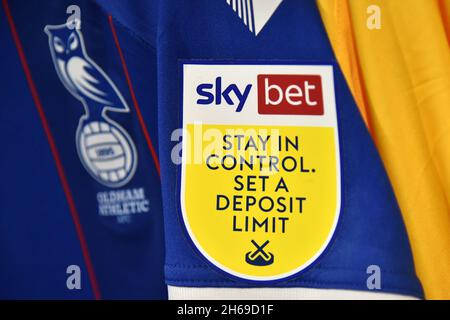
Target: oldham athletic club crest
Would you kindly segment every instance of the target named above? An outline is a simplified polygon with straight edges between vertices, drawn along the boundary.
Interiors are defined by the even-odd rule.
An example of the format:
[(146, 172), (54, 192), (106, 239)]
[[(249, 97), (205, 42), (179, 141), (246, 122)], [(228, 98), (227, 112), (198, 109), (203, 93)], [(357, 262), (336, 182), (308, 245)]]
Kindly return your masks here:
[(115, 85), (105, 72), (88, 56), (81, 31), (77, 28), (71, 27), (67, 24), (53, 26), (48, 24), (44, 29), (48, 36), (50, 49), (54, 65), (60, 80), (68, 91), (84, 105), (85, 113), (80, 119), (76, 133), (76, 145), (79, 157), (83, 165), (89, 174), (100, 183), (109, 187), (119, 187), (125, 185), (133, 177), (137, 164), (137, 154), (135, 145), (126, 130), (107, 116), (106, 112), (116, 112), (129, 113), (129, 107)]

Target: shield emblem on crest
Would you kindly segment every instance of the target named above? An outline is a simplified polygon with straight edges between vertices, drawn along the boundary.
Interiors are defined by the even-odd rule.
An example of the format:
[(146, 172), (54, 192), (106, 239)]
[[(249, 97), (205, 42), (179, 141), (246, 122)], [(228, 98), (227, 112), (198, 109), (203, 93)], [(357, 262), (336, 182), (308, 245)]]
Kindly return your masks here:
[(329, 245), (335, 232), (341, 210), (341, 177), (338, 126), (334, 86), (333, 66), (304, 64), (212, 62), (208, 61), (186, 61), (181, 64), (183, 146), (180, 179), (180, 212), (188, 237), (197, 251), (213, 266), (233, 277), (258, 282), (276, 281), (296, 275), (316, 261)]

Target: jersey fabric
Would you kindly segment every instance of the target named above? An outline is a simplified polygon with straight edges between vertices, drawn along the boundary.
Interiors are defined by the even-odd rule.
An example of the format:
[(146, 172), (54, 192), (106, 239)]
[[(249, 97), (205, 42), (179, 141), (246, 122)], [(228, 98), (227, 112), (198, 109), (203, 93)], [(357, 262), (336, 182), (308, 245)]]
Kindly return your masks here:
[[(421, 288), (415, 275), (408, 241), (396, 201), (379, 157), (339, 68), (334, 68), (336, 91), (343, 177), (341, 220), (330, 249), (309, 269), (286, 280), (268, 284), (257, 284), (230, 277), (206, 261), (186, 235), (180, 213), (180, 195), (174, 192), (179, 184), (179, 168), (172, 163), (170, 147), (166, 144), (160, 144), (161, 167), (163, 179), (162, 184), (166, 234), (166, 282), (172, 287), (232, 287), (249, 288), (261, 286), (367, 290), (366, 281), (367, 265), (376, 264), (384, 270), (382, 291), (422, 297)], [(198, 1), (186, 3), (175, 1), (165, 1), (160, 4), (158, 51), (159, 137), (169, 137), (179, 125), (181, 111), (179, 94), (181, 77), (178, 64), (179, 60), (188, 61), (217, 60), (231, 63), (242, 60), (264, 63), (290, 61), (333, 63), (335, 59), (318, 11), (315, 1), (286, 1), (281, 3), (266, 26), (255, 37), (225, 1)], [(213, 23), (211, 17), (216, 15)]]
[[(1, 297), (8, 298), (166, 298), (166, 283), (172, 298), (362, 298), (423, 298), (422, 286), (416, 276), (407, 235), (396, 199), (377, 151), (335, 57), (316, 3), (312, 0), (194, 1), (64, 1), (54, 2), (2, 0), (0, 36), (6, 52), (2, 70), (14, 76), (4, 77), (0, 87), (6, 102), (1, 111), (1, 131), (8, 157), (1, 157), (4, 176), (1, 193), (2, 281)], [(220, 205), (211, 206), (211, 196), (230, 185), (223, 171), (205, 171), (203, 163), (191, 165), (184, 160), (195, 142), (188, 135), (197, 128), (200, 120), (226, 143), (221, 148), (233, 146), (223, 133), (229, 129), (250, 128), (243, 136), (250, 138), (255, 127), (280, 130), (290, 147), (296, 149), (296, 136), (309, 155), (298, 159), (301, 174), (284, 172), (287, 182), (277, 184), (286, 198), (290, 187), (297, 191), (308, 184), (306, 204), (292, 224), (274, 210), (266, 209), (274, 216), (303, 232), (284, 232), (283, 223), (269, 237), (268, 232), (243, 232), (245, 221), (237, 228), (227, 211), (217, 215)], [(81, 267), (82, 290), (67, 290), (67, 265)], [(81, 8), (80, 25), (67, 23), (66, 8), (73, 3)], [(320, 164), (317, 173), (303, 162), (309, 158)], [(260, 212), (247, 211), (245, 215), (260, 223), (256, 216), (268, 214)], [(257, 194), (269, 202), (276, 194), (268, 191)], [(254, 146), (266, 145), (262, 135)], [(279, 104), (278, 114), (273, 114), (272, 105)], [(280, 155), (290, 159), (287, 147)], [(236, 182), (244, 181), (231, 170)], [(308, 209), (309, 198), (317, 209)], [(251, 180), (252, 172), (244, 174)]]
[[(411, 243), (417, 272), (424, 287), (427, 299), (449, 299), (450, 279), (448, 272), (450, 265), (450, 217), (448, 207), (449, 174), (448, 161), (449, 153), (448, 114), (450, 78), (449, 23), (450, 2), (444, 0), (440, 1), (412, 0), (406, 5), (387, 0), (383, 1), (319, 1), (319, 6), (333, 46), (362, 114), (365, 118), (385, 165), (401, 208)], [(365, 10), (371, 5), (377, 5), (380, 11), (381, 29), (367, 29), (366, 20), (371, 16)]]
[[(3, 146), (1, 160), (2, 179), (0, 213), (0, 283), (0, 298), (7, 299), (163, 299), (168, 297), (163, 275), (164, 252), (157, 135), (156, 51), (113, 17), (122, 15), (117, 7), (117, 12), (107, 11), (93, 1), (17, 1), (2, 1), (0, 13), (0, 41), (2, 45), (1, 71), (4, 75), (0, 81), (2, 100), (0, 127)], [(82, 13), (82, 31), (70, 34), (74, 55), (57, 56), (67, 41), (58, 31), (68, 29), (47, 27), (65, 24), (68, 18), (65, 10), (71, 5), (78, 5)], [(83, 73), (77, 73), (69, 67), (81, 62)], [(70, 91), (75, 85), (78, 89), (76, 94)], [(120, 113), (111, 107), (121, 108)], [(61, 63), (68, 67), (59, 69)]]

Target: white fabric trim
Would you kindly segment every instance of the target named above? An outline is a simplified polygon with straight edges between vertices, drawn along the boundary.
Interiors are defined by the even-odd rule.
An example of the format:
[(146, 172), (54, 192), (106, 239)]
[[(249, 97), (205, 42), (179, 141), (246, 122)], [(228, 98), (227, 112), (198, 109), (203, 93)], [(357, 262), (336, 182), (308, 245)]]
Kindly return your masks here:
[(184, 287), (168, 286), (169, 299), (172, 300), (418, 300), (417, 298), (410, 296), (380, 292), (376, 292), (349, 290), (321, 289), (305, 288), (213, 288), (191, 287)]

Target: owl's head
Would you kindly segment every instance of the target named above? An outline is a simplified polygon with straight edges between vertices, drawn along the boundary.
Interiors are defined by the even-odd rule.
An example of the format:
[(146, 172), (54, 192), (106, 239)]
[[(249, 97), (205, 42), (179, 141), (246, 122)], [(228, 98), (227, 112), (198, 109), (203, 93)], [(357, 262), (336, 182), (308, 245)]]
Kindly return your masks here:
[(52, 51), (55, 57), (65, 60), (69, 57), (76, 55), (81, 55), (84, 45), (82, 37), (79, 31), (75, 28), (69, 28), (67, 24), (53, 26), (47, 25), (44, 29), (45, 33), (49, 36), (49, 44)]

